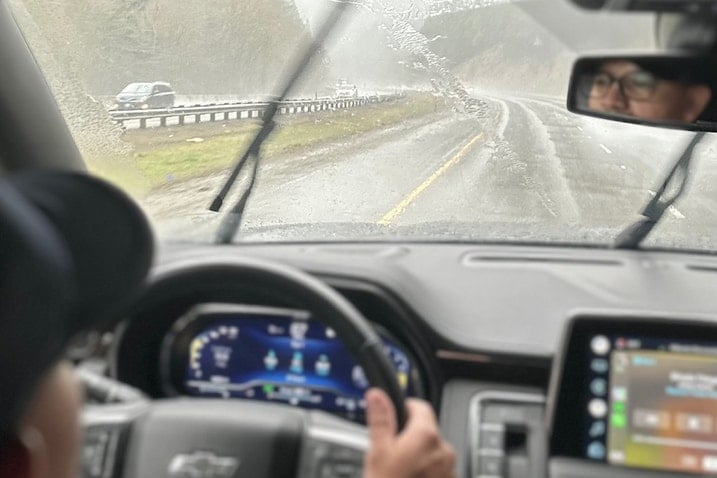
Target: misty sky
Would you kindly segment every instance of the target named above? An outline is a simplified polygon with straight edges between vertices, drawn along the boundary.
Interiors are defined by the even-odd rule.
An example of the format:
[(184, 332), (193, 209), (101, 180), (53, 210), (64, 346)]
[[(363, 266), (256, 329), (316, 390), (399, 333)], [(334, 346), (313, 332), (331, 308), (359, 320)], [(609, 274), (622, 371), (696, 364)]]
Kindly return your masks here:
[(302, 18), (308, 21), (312, 29), (316, 27), (317, 23), (322, 17), (327, 7), (331, 5), (327, 0), (295, 0), (295, 2)]
[[(316, 22), (320, 20), (328, 7), (333, 6), (333, 2), (329, 0), (294, 0), (300, 13), (303, 18), (308, 20), (312, 28), (315, 28)], [(405, 9), (414, 4), (418, 4), (422, 5), (431, 4), (434, 0), (383, 0), (378, 4), (387, 5), (391, 5), (400, 10)]]
[[(478, 13), (503, 23), (509, 18), (525, 32), (526, 27), (532, 36), (526, 40), (510, 30), (491, 31), (494, 39), (464, 36), (468, 44), (478, 38), (482, 49), (475, 49), (475, 61), (454, 47), (454, 52), (463, 64), (469, 78), (476, 78), (486, 71), (470, 63), (483, 60), (492, 67), (491, 81), (504, 81), (498, 70), (507, 78), (523, 82), (522, 76), (510, 72), (526, 70), (529, 58), (535, 59), (542, 55), (548, 55), (541, 64), (550, 70), (550, 61), (556, 60), (555, 69), (568, 70), (566, 60), (558, 58), (558, 51), (571, 57), (580, 52), (613, 48), (651, 48), (653, 19), (637, 15), (598, 15), (579, 10), (566, 0), (549, 0), (519, 3), (515, 5), (493, 7), (513, 0), (474, 0), (473, 9), (486, 8)], [(410, 62), (413, 52), (396, 46), (397, 42), (384, 27), (392, 24), (382, 13), (375, 14), (364, 8), (355, 7), (347, 11), (344, 25), (323, 47), (329, 63), (330, 75), (335, 78), (344, 78), (364, 89), (386, 85), (401, 85), (405, 81), (427, 81), (427, 77), (417, 69), (409, 79), (405, 72), (413, 69)], [(294, 0), (301, 18), (308, 22), (312, 31), (318, 29), (328, 10), (336, 5), (330, 0)], [(412, 5), (420, 11), (437, 0), (379, 0), (372, 2), (375, 6), (389, 4), (399, 11), (409, 11)], [(562, 47), (538, 48), (551, 38), (557, 38)], [(442, 37), (461, 36), (447, 30)], [(414, 20), (413, 27), (421, 28), (418, 20)], [(455, 1), (456, 6), (464, 5), (464, 1)]]
[[(390, 51), (377, 48), (375, 44), (367, 51), (366, 46), (369, 41), (377, 41), (376, 26), (377, 18), (366, 10), (356, 8), (346, 12), (345, 25), (324, 45), (325, 52), (329, 56), (333, 76), (337, 78), (346, 78), (361, 85), (370, 78), (383, 77), (392, 73), (386, 72), (385, 63), (381, 60), (388, 60), (384, 55)], [(308, 22), (312, 31), (318, 29), (329, 10), (336, 5), (329, 0), (295, 0), (301, 18)]]

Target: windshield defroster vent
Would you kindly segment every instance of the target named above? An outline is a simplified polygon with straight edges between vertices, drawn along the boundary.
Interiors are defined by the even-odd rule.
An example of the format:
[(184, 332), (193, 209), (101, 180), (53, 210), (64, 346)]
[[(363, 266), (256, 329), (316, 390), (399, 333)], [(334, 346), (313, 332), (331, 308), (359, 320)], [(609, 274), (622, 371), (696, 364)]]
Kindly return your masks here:
[(512, 252), (499, 253), (481, 252), (479, 253), (470, 253), (464, 256), (462, 263), (467, 266), (478, 266), (482, 264), (493, 263), (534, 263), (576, 265), (617, 266), (623, 265), (623, 261), (612, 258), (588, 257), (566, 253)]

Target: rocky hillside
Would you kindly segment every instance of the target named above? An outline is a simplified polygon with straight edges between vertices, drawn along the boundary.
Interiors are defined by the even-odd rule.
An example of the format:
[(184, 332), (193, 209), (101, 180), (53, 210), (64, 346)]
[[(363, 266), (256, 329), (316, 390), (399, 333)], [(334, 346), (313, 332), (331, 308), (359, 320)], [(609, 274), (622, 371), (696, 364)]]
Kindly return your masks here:
[(186, 94), (254, 94), (258, 91), (266, 92), (268, 84), (282, 72), (285, 59), (308, 40), (308, 33), (293, 3), (282, 0), (204, 0), (197, 2), (178, 2), (174, 0), (92, 0), (66, 0), (51, 2), (44, 0), (16, 0), (24, 4), (63, 63), (76, 70), (90, 95), (114, 94), (129, 82), (158, 80), (169, 81), (177, 91)]
[(620, 18), (594, 15), (578, 11), (558, 0), (542, 1), (535, 1), (500, 5), (453, 13), (447, 12), (429, 19), (421, 30), (430, 38), (441, 35), (433, 44), (436, 52), (449, 60), (453, 68), (468, 85), (484, 89), (561, 95), (565, 93), (573, 60), (581, 53), (592, 49), (631, 48), (643, 49), (651, 47), (652, 22), (646, 18)]
[[(220, 94), (248, 96), (272, 93), (276, 78), (283, 72), (287, 58), (309, 41), (309, 33), (291, 0), (205, 0), (179, 3), (175, 0), (60, 0), (9, 0), (15, 16), (47, 77), (76, 140), (85, 154), (97, 157), (127, 153), (127, 147), (120, 139), (121, 131), (111, 123), (102, 105), (93, 99), (101, 95), (115, 95), (128, 83), (138, 81), (169, 81), (179, 94)], [(327, 82), (325, 63), (319, 55), (310, 73), (318, 81)]]

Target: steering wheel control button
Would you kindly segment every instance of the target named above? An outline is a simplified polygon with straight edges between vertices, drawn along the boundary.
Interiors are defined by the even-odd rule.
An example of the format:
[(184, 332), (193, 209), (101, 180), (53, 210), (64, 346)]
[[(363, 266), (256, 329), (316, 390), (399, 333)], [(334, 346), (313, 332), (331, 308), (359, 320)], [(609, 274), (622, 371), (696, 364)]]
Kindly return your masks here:
[(350, 448), (326, 443), (314, 442), (314, 447), (313, 456), (316, 461), (315, 469), (318, 470), (317, 478), (361, 478), (363, 475), (363, 459), (364, 455), (363, 451)]
[(354, 462), (336, 461), (330, 460), (323, 463), (321, 466), (319, 477), (322, 478), (361, 478), (363, 475), (363, 468), (361, 462)]
[(114, 454), (119, 437), (119, 431), (100, 427), (86, 429), (82, 453), (82, 469), (84, 478), (100, 478), (112, 475), (112, 469), (114, 465)]
[(340, 446), (332, 446), (329, 450), (329, 455), (332, 460), (337, 461), (345, 462), (350, 461), (355, 462), (362, 463), (364, 455), (362, 451)]

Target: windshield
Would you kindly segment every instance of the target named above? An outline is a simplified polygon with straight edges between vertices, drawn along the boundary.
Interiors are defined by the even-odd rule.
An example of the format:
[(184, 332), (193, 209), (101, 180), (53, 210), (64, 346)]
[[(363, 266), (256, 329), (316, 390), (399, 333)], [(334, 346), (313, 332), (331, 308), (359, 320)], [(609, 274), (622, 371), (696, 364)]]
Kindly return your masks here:
[(122, 91), (122, 93), (149, 93), (151, 90), (151, 84), (147, 83), (131, 83), (125, 87)]
[[(609, 246), (649, 200), (692, 134), (619, 123), (569, 114), (565, 109), (567, 87), (573, 60), (592, 51), (655, 51), (654, 16), (599, 14), (579, 10), (566, 1), (428, 0), (355, 0), (278, 110), (274, 130), (262, 147), (257, 179), (234, 241), (449, 241), (535, 243)], [(199, 2), (144, 0), (130, 2), (13, 0), (14, 13), (44, 71), (91, 170), (121, 186), (140, 202), (163, 240), (212, 241), (221, 221), (249, 184), (249, 167), (243, 170), (218, 213), (207, 209), (258, 129), (268, 100), (278, 94), (297, 58), (316, 35), (327, 12), (336, 2), (325, 0), (206, 0)], [(682, 198), (672, 207), (643, 246), (717, 251), (715, 159), (713, 135), (708, 135), (695, 152), (693, 180)], [(163, 78), (171, 83), (177, 96), (146, 110), (127, 111), (115, 102), (116, 91), (146, 88), (137, 78)]]

